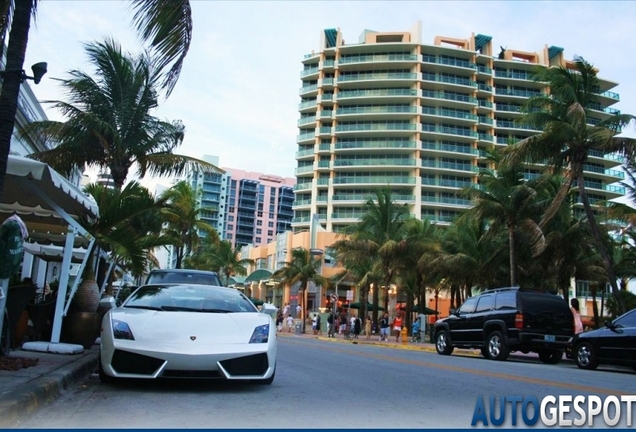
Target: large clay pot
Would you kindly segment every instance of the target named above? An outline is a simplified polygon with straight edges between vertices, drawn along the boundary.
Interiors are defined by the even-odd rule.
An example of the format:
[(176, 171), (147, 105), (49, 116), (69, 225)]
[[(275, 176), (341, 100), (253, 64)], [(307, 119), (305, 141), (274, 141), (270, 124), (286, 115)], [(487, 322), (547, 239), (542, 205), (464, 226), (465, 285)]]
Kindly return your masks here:
[(63, 342), (81, 345), (86, 349), (90, 349), (93, 345), (100, 334), (101, 328), (101, 314), (94, 312), (69, 312), (63, 320), (62, 331), (62, 338)]
[(73, 299), (73, 309), (79, 312), (96, 312), (99, 305), (100, 295), (99, 288), (96, 281), (88, 279), (89, 280), (83, 280), (76, 292)]

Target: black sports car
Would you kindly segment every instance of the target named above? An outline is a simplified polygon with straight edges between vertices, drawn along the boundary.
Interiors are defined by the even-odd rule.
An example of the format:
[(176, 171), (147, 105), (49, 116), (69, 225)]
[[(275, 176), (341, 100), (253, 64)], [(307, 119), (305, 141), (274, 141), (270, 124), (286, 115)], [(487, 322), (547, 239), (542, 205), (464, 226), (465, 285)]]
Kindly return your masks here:
[(578, 367), (584, 369), (593, 370), (600, 364), (608, 364), (630, 366), (636, 369), (636, 308), (611, 321), (606, 321), (604, 327), (576, 335), (572, 342), (572, 355)]

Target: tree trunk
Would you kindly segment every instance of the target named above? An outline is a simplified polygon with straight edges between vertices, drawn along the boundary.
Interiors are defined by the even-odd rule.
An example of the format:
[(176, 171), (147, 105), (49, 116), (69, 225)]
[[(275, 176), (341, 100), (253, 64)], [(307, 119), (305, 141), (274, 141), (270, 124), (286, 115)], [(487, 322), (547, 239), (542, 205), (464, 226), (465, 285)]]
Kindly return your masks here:
[(509, 255), (510, 271), (510, 275), (511, 287), (515, 287), (517, 282), (516, 279), (516, 263), (515, 240), (515, 232), (514, 228), (515, 228), (513, 223), (508, 223), (509, 248)]
[(596, 283), (595, 283), (590, 286), (592, 298), (593, 316), (594, 324), (595, 328), (599, 328), (600, 326), (600, 321), (599, 317), (598, 306), (596, 301), (597, 287)]
[(0, 199), (2, 195), (7, 168), (8, 158), (14, 126), (22, 77), (22, 73), (27, 45), (31, 17), (34, 4), (34, 0), (19, 0), (14, 2), (14, 13), (9, 38), (5, 70), (0, 97)]
[(185, 249), (181, 246), (180, 246), (176, 248), (176, 260), (175, 267), (176, 269), (180, 269), (182, 264), (183, 254), (183, 249)]
[(367, 307), (367, 302), (369, 285), (364, 285), (366, 286), (360, 287), (359, 298), (359, 302), (360, 306), (359, 311), (359, 316), (363, 323), (366, 323)]
[(381, 288), (376, 283), (376, 286), (374, 286), (372, 298), (373, 308), (372, 315), (372, 319), (374, 323), (379, 324), (378, 321), (378, 316), (379, 296), (379, 292)]
[(586, 192), (584, 183), (583, 166), (578, 164), (576, 169), (578, 186), (579, 193), (584, 206), (585, 211), (592, 234), (607, 274), (618, 309), (619, 315), (625, 313), (625, 306), (622, 298), (620, 294), (614, 269), (612, 257), (608, 251), (603, 240)]

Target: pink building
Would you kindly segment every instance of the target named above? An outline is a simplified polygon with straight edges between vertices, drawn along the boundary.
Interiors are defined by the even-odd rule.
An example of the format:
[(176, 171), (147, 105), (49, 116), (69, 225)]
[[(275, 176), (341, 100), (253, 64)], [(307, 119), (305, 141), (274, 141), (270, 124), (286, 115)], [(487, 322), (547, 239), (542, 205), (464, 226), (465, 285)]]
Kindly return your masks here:
[(291, 224), (293, 216), (294, 192), (295, 178), (286, 178), (274, 175), (246, 171), (224, 167), (227, 178), (227, 188), (225, 229), (222, 234), (222, 238), (231, 241), (234, 246), (240, 246), (251, 244), (256, 246), (265, 245), (274, 240), (276, 235), (291, 229)]

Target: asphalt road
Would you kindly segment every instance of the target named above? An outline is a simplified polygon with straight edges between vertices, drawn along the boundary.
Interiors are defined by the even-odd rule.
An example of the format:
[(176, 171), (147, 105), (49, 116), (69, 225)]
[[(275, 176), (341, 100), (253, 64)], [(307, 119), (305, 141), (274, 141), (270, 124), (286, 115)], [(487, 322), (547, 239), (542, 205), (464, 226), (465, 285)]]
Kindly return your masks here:
[[(557, 365), (546, 365), (531, 359), (497, 362), (475, 357), (453, 355), (448, 357), (426, 352), (402, 350), (370, 345), (365, 346), (280, 336), (276, 379), (271, 386), (221, 382), (166, 381), (157, 382), (137, 381), (104, 386), (95, 375), (73, 387), (52, 404), (43, 407), (21, 428), (407, 428), (469, 428), (478, 397), (501, 396), (511, 395), (534, 396), (539, 400), (545, 396), (562, 394), (607, 396), (636, 393), (634, 372), (630, 369), (607, 368), (592, 372), (580, 370), (567, 361)], [(605, 426), (597, 421), (596, 426)]]

